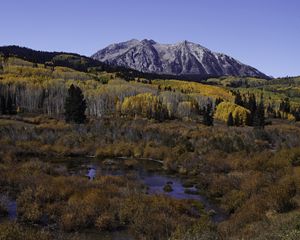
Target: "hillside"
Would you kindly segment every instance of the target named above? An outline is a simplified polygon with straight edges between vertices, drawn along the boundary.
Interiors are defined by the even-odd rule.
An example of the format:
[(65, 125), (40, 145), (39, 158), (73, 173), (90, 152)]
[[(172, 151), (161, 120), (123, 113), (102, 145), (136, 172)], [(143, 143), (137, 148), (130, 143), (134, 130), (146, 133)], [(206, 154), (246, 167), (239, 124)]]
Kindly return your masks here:
[[(83, 61), (83, 67), (73, 67), (77, 64), (81, 65), (81, 61), (74, 60), (74, 55), (60, 54), (53, 57), (51, 54), (52, 61), (64, 66), (44, 64), (38, 64), (15, 57), (6, 57), (2, 56), (1, 94), (6, 96), (14, 95), (16, 107), (21, 111), (47, 112), (51, 114), (54, 108), (56, 114), (62, 114), (64, 98), (68, 87), (72, 84), (78, 85), (83, 91), (88, 103), (87, 114), (93, 116), (103, 116), (104, 113), (111, 114), (117, 111), (121, 111), (117, 105), (122, 105), (124, 99), (140, 94), (151, 94), (158, 97), (162, 103), (169, 111), (169, 117), (188, 118), (193, 118), (193, 114), (197, 119), (197, 111), (203, 109), (209, 103), (213, 104), (218, 99), (225, 101), (234, 102), (234, 92), (239, 91), (243, 94), (254, 93), (258, 99), (262, 93), (264, 96), (266, 105), (270, 104), (278, 111), (281, 101), (286, 98), (290, 98), (292, 108), (298, 108), (300, 101), (299, 83), (298, 78), (278, 79), (269, 80), (253, 78), (225, 77), (209, 79), (200, 83), (176, 80), (143, 78), (142, 75), (131, 75), (129, 79), (123, 76), (124, 72), (114, 72), (111, 68), (107, 71), (96, 68), (87, 72), (74, 69), (85, 69), (87, 63)], [(188, 103), (192, 104), (187, 113), (184, 109), (183, 105)], [(21, 96), (16, 96), (16, 87), (11, 88), (11, 83), (19, 88), (18, 93)], [(47, 90), (50, 94), (45, 96), (44, 91)], [(51, 103), (52, 107), (43, 105)], [(183, 107), (182, 114), (180, 110), (179, 106)], [(73, 63), (72, 68), (66, 67)], [(116, 99), (118, 100), (118, 104), (116, 105)]]
[(39, 51), (31, 49), (25, 47), (13, 46), (2, 46), (0, 49), (0, 56), (2, 56), (4, 60), (10, 57), (14, 57), (18, 58), (37, 64), (44, 64), (50, 67), (54, 66), (58, 66), (71, 68), (75, 70), (87, 72), (104, 71), (109, 72), (113, 72), (118, 74), (118, 76), (126, 80), (132, 80), (136, 78), (142, 78), (153, 79), (157, 78), (166, 79), (176, 79), (183, 80), (200, 81), (207, 78), (199, 78), (199, 76), (189, 75), (181, 76), (177, 76), (165, 74), (161, 74), (141, 72), (127, 67), (120, 66), (104, 63), (94, 59), (74, 53), (56, 52), (51, 52)]

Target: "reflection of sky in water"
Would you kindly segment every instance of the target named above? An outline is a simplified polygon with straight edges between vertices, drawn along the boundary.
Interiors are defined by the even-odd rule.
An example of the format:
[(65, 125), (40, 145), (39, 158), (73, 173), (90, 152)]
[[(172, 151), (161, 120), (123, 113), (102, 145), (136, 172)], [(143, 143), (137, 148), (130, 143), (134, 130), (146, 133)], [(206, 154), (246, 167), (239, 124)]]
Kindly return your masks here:
[(93, 180), (96, 176), (96, 169), (95, 168), (91, 168), (88, 170), (87, 177), (91, 180)]
[(6, 208), (8, 212), (8, 215), (4, 217), (1, 218), (5, 219), (12, 220), (16, 219), (17, 215), (17, 206), (16, 201), (13, 200), (8, 197), (4, 196), (2, 196), (2, 201), (3, 201)]
[[(162, 193), (175, 198), (180, 199), (190, 199), (201, 200), (201, 199), (200, 195), (193, 195), (184, 193), (185, 189), (182, 185), (182, 184), (178, 179), (160, 175), (152, 174), (151, 175), (143, 177), (141, 179), (144, 183), (146, 185), (149, 187), (149, 193), (152, 194), (160, 194)], [(169, 192), (164, 192), (163, 188), (168, 182), (172, 182), (171, 186), (172, 186), (173, 191)], [(194, 190), (196, 190), (192, 188), (188, 188)]]
[(9, 219), (13, 220), (14, 219), (17, 217), (17, 206), (16, 201), (9, 201), (8, 206), (8, 215)]
[[(185, 193), (185, 190), (188, 189), (192, 191), (197, 191), (196, 187), (184, 188), (180, 179), (172, 176), (168, 176), (162, 172), (158, 171), (148, 171), (146, 164), (139, 164), (134, 170), (132, 169), (130, 170), (125, 168), (120, 160), (114, 165), (101, 165), (99, 162), (91, 165), (86, 165), (82, 164), (80, 170), (88, 169), (86, 175), (89, 179), (93, 180), (97, 176), (109, 175), (116, 176), (120, 176), (128, 174), (132, 174), (136, 176), (140, 180), (148, 187), (148, 194), (164, 194), (177, 199), (189, 199), (198, 200), (204, 204), (206, 211), (213, 210), (217, 213), (213, 218), (213, 221), (218, 222), (224, 220), (225, 216), (217, 207), (209, 203), (206, 198), (198, 194), (191, 194)], [(163, 189), (167, 183), (171, 183), (173, 191), (169, 192), (165, 192)]]

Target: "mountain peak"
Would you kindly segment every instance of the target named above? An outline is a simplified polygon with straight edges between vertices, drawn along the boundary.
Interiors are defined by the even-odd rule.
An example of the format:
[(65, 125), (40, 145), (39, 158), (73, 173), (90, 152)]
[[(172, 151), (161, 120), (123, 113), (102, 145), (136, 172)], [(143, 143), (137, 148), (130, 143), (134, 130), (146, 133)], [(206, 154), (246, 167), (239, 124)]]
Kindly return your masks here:
[(184, 40), (182, 41), (178, 44), (187, 45), (188, 43), (192, 43), (186, 40)]
[(212, 51), (198, 44), (185, 40), (175, 44), (161, 44), (151, 39), (144, 39), (140, 41), (136, 39), (133, 39), (128, 41), (111, 45), (99, 51), (91, 57), (100, 61), (107, 62), (114, 65), (128, 67), (140, 71), (150, 73), (174, 75), (196, 75), (200, 77), (213, 76), (222, 76), (226, 75), (237, 76), (245, 76), (267, 78), (267, 76), (256, 69), (240, 62), (231, 57), (224, 54), (212, 52)]
[(144, 39), (140, 42), (143, 43), (145, 43), (153, 45), (157, 43), (153, 40), (151, 39), (147, 40), (149, 39)]

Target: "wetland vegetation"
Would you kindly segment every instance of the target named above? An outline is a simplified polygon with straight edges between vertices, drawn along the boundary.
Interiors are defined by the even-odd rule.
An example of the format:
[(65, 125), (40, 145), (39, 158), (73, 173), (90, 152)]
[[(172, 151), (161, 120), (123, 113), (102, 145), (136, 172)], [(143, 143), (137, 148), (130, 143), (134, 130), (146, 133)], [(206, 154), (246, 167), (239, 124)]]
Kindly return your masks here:
[[(155, 79), (125, 71), (101, 69), (89, 64), (83, 70), (73, 66), (74, 62), (66, 64), (70, 56), (56, 57), (60, 63), (29, 62), (15, 56), (1, 56), (0, 97), (0, 239), (150, 239), (298, 239), (300, 235), (300, 126), (298, 121), (299, 103), (299, 78), (276, 79), (270, 80), (247, 78), (231, 78), (209, 79), (201, 83), (184, 81)], [(80, 89), (82, 108), (66, 110), (69, 89), (72, 85)], [(66, 113), (82, 112), (79, 122), (76, 117), (67, 118)]]

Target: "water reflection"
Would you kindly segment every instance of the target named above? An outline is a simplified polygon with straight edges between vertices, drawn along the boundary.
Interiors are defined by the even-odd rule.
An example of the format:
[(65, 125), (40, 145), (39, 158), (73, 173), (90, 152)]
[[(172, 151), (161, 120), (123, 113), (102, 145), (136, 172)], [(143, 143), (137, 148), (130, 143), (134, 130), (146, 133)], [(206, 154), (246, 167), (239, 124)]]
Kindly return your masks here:
[(93, 167), (92, 167), (88, 169), (88, 172), (86, 176), (91, 180), (93, 180), (96, 176), (96, 169)]
[(4, 206), (5, 207), (7, 211), (7, 215), (3, 216), (2, 216), (1, 220), (15, 220), (17, 217), (17, 205), (16, 201), (12, 199), (7, 196), (1, 196), (1, 201)]
[[(140, 160), (133, 166), (126, 164), (126, 159), (109, 159), (102, 161), (95, 161), (91, 162), (91, 159), (78, 161), (78, 159), (76, 159), (77, 164), (72, 164), (68, 162), (69, 171), (75, 174), (87, 176), (91, 180), (95, 179), (98, 176), (112, 175), (117, 176), (129, 175), (144, 183), (148, 190), (148, 194), (164, 194), (177, 199), (191, 199), (200, 201), (204, 206), (205, 210), (215, 213), (212, 217), (213, 222), (220, 222), (226, 219), (227, 216), (217, 207), (209, 202), (204, 196), (198, 194), (198, 190), (193, 186), (186, 188), (184, 187), (180, 178), (168, 175), (163, 171), (161, 169), (161, 165), (160, 163), (143, 160)], [(166, 184), (171, 185), (171, 191), (165, 193), (164, 188)]]

